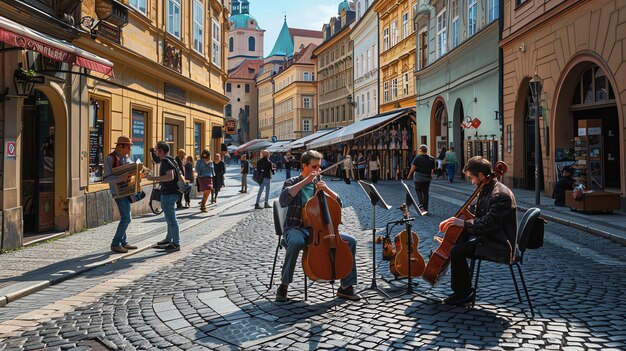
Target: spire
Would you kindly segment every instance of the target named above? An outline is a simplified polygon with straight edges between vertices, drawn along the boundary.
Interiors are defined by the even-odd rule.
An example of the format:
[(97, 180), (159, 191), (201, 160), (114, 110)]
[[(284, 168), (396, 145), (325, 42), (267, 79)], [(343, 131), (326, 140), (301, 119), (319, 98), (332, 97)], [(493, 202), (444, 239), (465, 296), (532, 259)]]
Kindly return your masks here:
[(286, 14), (285, 16), (284, 23), (281, 30), (279, 35), (271, 52), (267, 57), (276, 56), (292, 56), (294, 51), (294, 46), (289, 30), (286, 20)]
[(239, 0), (232, 0), (231, 9), (231, 15), (236, 15), (240, 14), (240, 5)]
[(244, 14), (249, 14), (249, 1), (247, 0), (242, 0), (241, 3), (241, 13)]

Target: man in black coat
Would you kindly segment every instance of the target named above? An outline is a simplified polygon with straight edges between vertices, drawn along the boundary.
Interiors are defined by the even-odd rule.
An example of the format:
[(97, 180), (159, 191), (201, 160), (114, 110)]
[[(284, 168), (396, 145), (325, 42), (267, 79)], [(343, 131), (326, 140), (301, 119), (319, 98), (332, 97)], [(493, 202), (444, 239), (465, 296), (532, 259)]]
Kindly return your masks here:
[(429, 188), (433, 173), (435, 169), (435, 163), (434, 158), (428, 155), (428, 149), (426, 145), (423, 144), (418, 147), (418, 155), (413, 159), (409, 173), (407, 177), (407, 181), (413, 179), (416, 193), (418, 198), (419, 204), (423, 211), (428, 211), (429, 207)]
[(474, 291), (471, 285), (471, 277), (467, 259), (477, 256), (504, 263), (512, 263), (515, 257), (517, 224), (515, 197), (509, 188), (494, 178), (489, 180), (488, 176), (492, 173), (490, 161), (479, 156), (475, 156), (469, 160), (462, 172), (477, 186), (486, 182), (470, 209), (475, 214), (475, 218), (466, 220), (460, 218), (452, 217), (440, 223), (439, 230), (445, 233), (451, 225), (464, 228), (456, 245), (453, 246), (450, 252), (451, 286), (454, 293), (444, 300), (444, 303), (451, 305), (458, 305), (471, 302), (474, 296)]

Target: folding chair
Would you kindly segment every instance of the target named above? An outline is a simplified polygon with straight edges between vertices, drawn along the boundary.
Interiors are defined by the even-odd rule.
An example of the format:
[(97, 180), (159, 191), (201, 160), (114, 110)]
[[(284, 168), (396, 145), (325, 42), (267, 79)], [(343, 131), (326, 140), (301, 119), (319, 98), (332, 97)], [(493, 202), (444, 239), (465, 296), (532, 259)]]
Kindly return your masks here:
[[(282, 208), (278, 200), (273, 201), (273, 215), (275, 230), (278, 239), (273, 262), (273, 265), (270, 282), (268, 290), (272, 288), (279, 249), (283, 248), (282, 235), (283, 237), (283, 227), (286, 215), (288, 208)], [(308, 284), (306, 275), (304, 275), (304, 300), (306, 301), (308, 298)]]
[[(539, 216), (541, 212), (539, 208), (531, 208), (526, 211), (518, 227), (516, 235), (516, 246), (514, 249), (515, 256), (513, 262), (509, 263), (504, 263), (508, 265), (510, 270), (512, 279), (514, 284), (519, 301), (523, 303), (514, 271), (512, 266), (516, 266), (520, 276), (527, 302), (531, 312), (531, 315), (534, 319), (534, 312), (528, 291), (522, 272), (521, 265), (523, 262), (524, 254), (527, 248), (529, 238), (536, 220), (542, 220)], [(470, 270), (473, 274), (476, 261), (478, 261), (474, 285), (475, 292), (474, 299), (471, 304), (472, 309), (474, 307), (476, 298), (478, 291), (478, 283), (482, 261), (488, 261), (503, 264), (489, 259), (488, 258), (476, 256), (472, 260)]]

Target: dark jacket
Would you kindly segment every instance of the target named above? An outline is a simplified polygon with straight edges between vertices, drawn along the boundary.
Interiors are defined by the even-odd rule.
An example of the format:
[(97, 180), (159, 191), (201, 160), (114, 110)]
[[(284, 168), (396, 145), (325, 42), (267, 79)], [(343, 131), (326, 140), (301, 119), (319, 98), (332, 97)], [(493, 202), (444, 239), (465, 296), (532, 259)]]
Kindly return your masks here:
[(194, 178), (193, 167), (193, 163), (189, 162), (186, 162), (184, 166), (184, 175), (185, 179), (189, 181), (190, 183), (194, 183)]
[(266, 178), (270, 178), (271, 180), (271, 175), (273, 174), (272, 163), (268, 158), (262, 157), (257, 163), (257, 172), (263, 171), (263, 177)]
[(469, 235), (477, 237), (478, 243), (476, 250), (476, 255), (490, 259), (498, 262), (507, 263), (512, 263), (515, 257), (517, 224), (516, 211), (516, 203), (514, 195), (509, 188), (494, 179), (490, 184), (486, 185), (481, 191), (475, 203), (475, 219), (465, 220), (465, 229)]
[(224, 175), (226, 172), (225, 166), (224, 162), (220, 162), (218, 163), (214, 163), (215, 177), (214, 175), (213, 182), (213, 187), (219, 191), (224, 185)]
[(184, 177), (185, 175), (185, 169), (182, 162), (181, 158), (178, 155), (177, 157), (176, 155), (175, 160), (179, 169), (183, 174)]

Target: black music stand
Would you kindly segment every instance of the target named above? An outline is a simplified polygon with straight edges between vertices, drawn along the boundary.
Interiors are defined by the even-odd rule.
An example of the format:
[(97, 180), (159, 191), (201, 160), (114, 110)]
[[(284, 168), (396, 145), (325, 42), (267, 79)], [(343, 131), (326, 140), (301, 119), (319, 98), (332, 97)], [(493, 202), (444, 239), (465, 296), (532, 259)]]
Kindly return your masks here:
[(401, 182), (406, 193), (405, 198), (405, 202), (409, 208), (410, 210), (410, 206), (413, 206), (416, 210), (416, 211), (420, 216), (424, 216), (429, 213), (427, 212), (429, 211), (424, 211), (418, 204), (418, 203), (413, 196), (411, 191), (406, 184), (402, 181)]
[(367, 183), (361, 180), (358, 180), (358, 183), (364, 191), (368, 197), (370, 201), (372, 208), (372, 252), (373, 256), (372, 261), (373, 262), (372, 267), (373, 268), (372, 279), (370, 287), (364, 289), (359, 292), (363, 292), (369, 290), (373, 290), (377, 292), (382, 294), (388, 298), (392, 297), (378, 287), (377, 288), (376, 277), (376, 209), (376, 205), (384, 209), (389, 210), (391, 207), (384, 200), (373, 184)]

